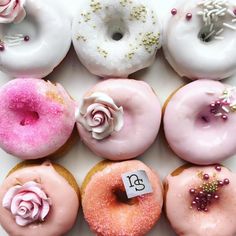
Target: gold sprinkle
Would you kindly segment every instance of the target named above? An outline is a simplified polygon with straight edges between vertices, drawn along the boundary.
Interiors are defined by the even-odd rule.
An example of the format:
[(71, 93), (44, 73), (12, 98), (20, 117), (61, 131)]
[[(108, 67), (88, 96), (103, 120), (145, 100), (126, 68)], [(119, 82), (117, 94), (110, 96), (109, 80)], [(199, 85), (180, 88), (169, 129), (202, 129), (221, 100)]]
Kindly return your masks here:
[[(155, 36), (153, 32), (148, 32), (143, 36), (142, 41), (143, 45), (148, 52), (151, 53), (153, 49), (153, 45), (154, 46), (157, 46), (159, 43), (160, 35), (159, 33), (156, 35)], [(157, 47), (154, 47), (155, 48)]]
[(142, 5), (134, 7), (133, 7), (130, 14), (130, 20), (140, 20), (144, 23), (146, 22), (146, 18), (147, 12), (146, 7)]
[(92, 10), (94, 13), (101, 10), (102, 8), (101, 3), (97, 1), (93, 0), (92, 0), (90, 6), (92, 9)]
[(81, 15), (84, 19), (85, 22), (87, 22), (91, 20), (91, 13), (89, 12), (85, 13), (81, 13)]
[(135, 53), (136, 52), (130, 52), (126, 54), (125, 57), (131, 60), (133, 57)]
[(130, 0), (120, 0), (120, 4), (124, 7), (130, 4), (132, 4), (132, 1)]
[(86, 38), (84, 36), (80, 35), (78, 35), (76, 39), (79, 41), (82, 40), (84, 42), (86, 42)]
[(108, 52), (107, 51), (103, 49), (98, 46), (97, 49), (97, 50), (101, 56), (104, 56), (102, 57), (107, 58), (108, 54)]

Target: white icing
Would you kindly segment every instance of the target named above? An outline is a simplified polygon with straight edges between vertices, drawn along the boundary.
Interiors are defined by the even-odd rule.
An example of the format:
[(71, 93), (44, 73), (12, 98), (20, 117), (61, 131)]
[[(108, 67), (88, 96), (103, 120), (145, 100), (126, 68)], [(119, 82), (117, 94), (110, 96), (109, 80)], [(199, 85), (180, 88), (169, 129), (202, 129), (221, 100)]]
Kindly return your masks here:
[[(54, 5), (52, 1), (36, 0), (25, 0), (24, 4), (24, 8), (26, 12), (26, 16), (19, 24), (0, 24), (0, 35), (1, 45), (3, 45), (5, 49), (4, 51), (0, 51), (0, 70), (14, 77), (31, 77), (40, 78), (44, 77), (53, 71), (53, 70), (61, 61), (67, 53), (71, 44), (71, 20), (60, 3)], [(29, 36), (28, 40), (24, 40), (25, 36)]]
[(117, 106), (111, 97), (104, 93), (99, 92), (95, 92), (90, 96), (84, 98), (80, 108), (79, 113), (77, 120), (85, 129), (92, 133), (92, 136), (94, 139), (101, 140), (109, 136), (115, 131), (117, 132), (121, 130), (124, 124), (123, 115), (123, 108)]
[(79, 5), (77, 15), (74, 19), (72, 29), (74, 47), (80, 60), (89, 71), (94, 74), (105, 77), (113, 76), (114, 77), (126, 77), (130, 74), (136, 71), (151, 65), (155, 57), (156, 52), (161, 46), (161, 34), (160, 23), (155, 10), (155, 5), (154, 1), (149, 1), (135, 0), (131, 1), (119, 0), (110, 0), (94, 1), (82, 0)]

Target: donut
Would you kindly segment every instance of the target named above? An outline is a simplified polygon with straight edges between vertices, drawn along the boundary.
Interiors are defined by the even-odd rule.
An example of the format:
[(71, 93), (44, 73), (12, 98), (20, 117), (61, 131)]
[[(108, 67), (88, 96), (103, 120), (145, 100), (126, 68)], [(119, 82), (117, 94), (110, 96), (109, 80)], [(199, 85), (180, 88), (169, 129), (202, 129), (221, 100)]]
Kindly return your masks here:
[(178, 236), (191, 236), (196, 235), (213, 236), (232, 236), (236, 235), (236, 226), (234, 217), (236, 213), (236, 198), (234, 197), (236, 193), (236, 174), (231, 172), (230, 170), (220, 165), (202, 166), (197, 166), (185, 165), (175, 170), (175, 171), (168, 175), (165, 181), (165, 209), (167, 217)]
[(3, 0), (0, 6), (0, 70), (14, 77), (40, 78), (44, 77), (53, 71), (53, 70), (62, 60), (66, 56), (71, 44), (71, 19), (67, 16), (59, 3), (55, 4), (51, 1), (45, 0)]
[(162, 36), (161, 28), (157, 13), (153, 10), (157, 7), (155, 1), (146, 1), (134, 0), (130, 1), (124, 0), (81, 0), (75, 17), (72, 26), (72, 39), (74, 47), (81, 62), (90, 72), (96, 75), (104, 77), (126, 77), (130, 74), (151, 65), (154, 60), (156, 52), (161, 46)]
[(163, 47), (165, 56), (169, 63), (180, 76), (192, 79), (206, 79), (219, 80), (230, 76), (236, 73), (236, 5), (234, 0), (228, 0), (224, 1), (218, 0), (178, 0), (165, 19), (163, 38)]
[(72, 228), (76, 219), (79, 206), (79, 188), (74, 178), (70, 172), (58, 164), (53, 164), (48, 161), (41, 162), (26, 162), (28, 161), (19, 164), (11, 170), (6, 178), (0, 187), (0, 223), (9, 235), (14, 236), (23, 236), (27, 235), (36, 236), (40, 235), (49, 236), (58, 236), (63, 235)]
[[(148, 167), (143, 163), (137, 160), (129, 160), (131, 161), (117, 162), (112, 162), (104, 161), (95, 166), (87, 175), (82, 185), (81, 192), (82, 206), (85, 218), (89, 225), (91, 230), (97, 235), (102, 236), (109, 236), (113, 235), (120, 236), (141, 236), (146, 234), (158, 220), (161, 213), (163, 201), (162, 185), (158, 176)], [(134, 175), (139, 173), (142, 171), (147, 174), (148, 181), (152, 188), (152, 192), (136, 196), (132, 198), (128, 198), (122, 179), (122, 175), (128, 173), (132, 173), (134, 178), (132, 182), (145, 183), (138, 176), (134, 177)], [(141, 186), (135, 185), (140, 190)]]
[(64, 145), (69, 138), (73, 130), (75, 123), (75, 111), (76, 105), (75, 103), (60, 84), (52, 84), (51, 82), (33, 78), (34, 79), (26, 79), (20, 78), (12, 80), (4, 85), (0, 89), (0, 147), (8, 153), (23, 159), (34, 159), (44, 157), (57, 151), (60, 147)]
[(163, 119), (165, 136), (169, 145), (176, 154), (183, 159), (192, 163), (203, 165), (218, 163), (235, 154), (236, 152), (236, 140), (233, 138), (236, 131), (236, 92), (235, 88), (229, 85), (223, 84), (217, 81), (207, 80), (199, 80), (190, 83), (179, 89), (170, 99), (166, 106)]
[(143, 153), (154, 141), (157, 135), (160, 126), (161, 118), (161, 108), (159, 100), (149, 85), (145, 82), (128, 79), (108, 79), (97, 84), (88, 91), (86, 93), (80, 105), (77, 117), (77, 127), (82, 141), (97, 155), (112, 160), (121, 160), (133, 158)]

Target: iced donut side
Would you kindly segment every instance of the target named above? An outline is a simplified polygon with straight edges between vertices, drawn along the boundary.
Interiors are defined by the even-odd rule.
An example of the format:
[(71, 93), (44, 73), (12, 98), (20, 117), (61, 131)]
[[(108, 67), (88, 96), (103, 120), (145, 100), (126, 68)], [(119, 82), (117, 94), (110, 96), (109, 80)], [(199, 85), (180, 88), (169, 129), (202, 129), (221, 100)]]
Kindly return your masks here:
[(1, 113), (0, 128), (0, 147), (4, 149), (7, 152), (23, 159), (34, 159), (43, 157), (53, 153), (66, 143), (72, 132), (75, 122), (75, 103), (60, 84), (53, 84), (40, 79), (16, 79), (9, 82), (0, 88), (0, 109)]
[(110, 79), (99, 83), (89, 90), (84, 96), (79, 112), (77, 120), (77, 125), (82, 141), (94, 152), (99, 156), (113, 160), (121, 160), (133, 158), (143, 153), (154, 141), (158, 133), (161, 119), (161, 108), (159, 100), (149, 85), (145, 82), (126, 79)]
[(77, 14), (73, 21), (72, 31), (73, 37), (73, 44), (80, 60), (91, 73), (104, 77), (125, 77), (134, 72), (149, 66), (153, 63), (157, 49), (161, 48), (162, 35), (159, 17), (156, 10), (154, 1), (145, 1), (135, 0), (131, 1), (121, 0), (112, 0), (92, 1), (82, 0), (78, 9)]
[(236, 130), (236, 111), (235, 107), (236, 99), (236, 91), (234, 87), (220, 83), (221, 82), (206, 80), (201, 80), (190, 83), (178, 90), (171, 98), (167, 104), (164, 116), (164, 129), (166, 138), (173, 151), (180, 157), (189, 162), (201, 165), (218, 163), (235, 154), (236, 152), (236, 143), (234, 138)]
[(236, 55), (235, 51), (236, 45), (236, 6), (234, 0), (220, 1), (222, 0), (202, 0), (183, 0), (179, 0), (172, 4), (173, 8), (169, 10), (169, 15), (166, 16), (163, 37), (163, 45), (164, 53), (166, 58), (174, 69), (180, 76), (184, 76), (193, 79), (210, 79), (217, 80), (226, 78), (232, 75), (236, 72)]
[(236, 175), (226, 168), (219, 165), (217, 165), (202, 167), (204, 166), (184, 166), (179, 168), (166, 177), (166, 196), (165, 207), (167, 216), (173, 228), (179, 236), (198, 236), (202, 235), (209, 236), (235, 236), (236, 230), (234, 216), (236, 213), (236, 199), (233, 197), (236, 193)]
[[(141, 162), (136, 160), (130, 160), (132, 161), (118, 162), (103, 162), (93, 168), (89, 173), (85, 179), (85, 181), (82, 186), (82, 205), (85, 218), (93, 232), (101, 236), (115, 235), (119, 236), (123, 235), (138, 236), (145, 235), (154, 225), (160, 217), (163, 201), (161, 180), (151, 169)], [(139, 171), (145, 171), (152, 187), (153, 192), (128, 199), (126, 194), (124, 185), (122, 181), (122, 175), (128, 172)]]
[[(41, 164), (21, 164), (11, 171), (2, 184), (0, 188), (0, 223), (9, 235), (16, 236), (34, 235), (57, 236), (65, 234), (74, 224), (77, 214), (79, 206), (78, 186), (71, 174), (63, 168), (49, 162), (45, 162)], [(45, 216), (42, 221), (41, 216)]]

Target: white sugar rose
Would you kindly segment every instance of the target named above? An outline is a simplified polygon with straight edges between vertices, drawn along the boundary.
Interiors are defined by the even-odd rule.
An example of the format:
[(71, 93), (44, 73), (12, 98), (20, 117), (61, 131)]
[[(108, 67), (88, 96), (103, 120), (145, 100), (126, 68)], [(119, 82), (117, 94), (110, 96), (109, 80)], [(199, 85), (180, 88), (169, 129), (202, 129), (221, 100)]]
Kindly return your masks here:
[(84, 98), (81, 106), (79, 112), (78, 118), (78, 122), (86, 129), (91, 132), (94, 139), (101, 140), (109, 136), (115, 131), (119, 132), (122, 128), (124, 123), (123, 118), (123, 108), (116, 105), (111, 97), (104, 93), (98, 92), (94, 92), (91, 96)]
[(26, 15), (26, 13), (24, 9), (24, 6), (25, 0), (0, 0), (0, 23), (12, 23), (10, 22), (18, 23), (22, 21)]
[(50, 209), (50, 203), (49, 199), (42, 189), (40, 184), (33, 181), (30, 181), (21, 186), (22, 185), (17, 185), (9, 189), (5, 195), (2, 202), (3, 207), (9, 210), (15, 216), (15, 220), (18, 225), (23, 226), (27, 225), (31, 223), (39, 221), (43, 221), (48, 214)]

